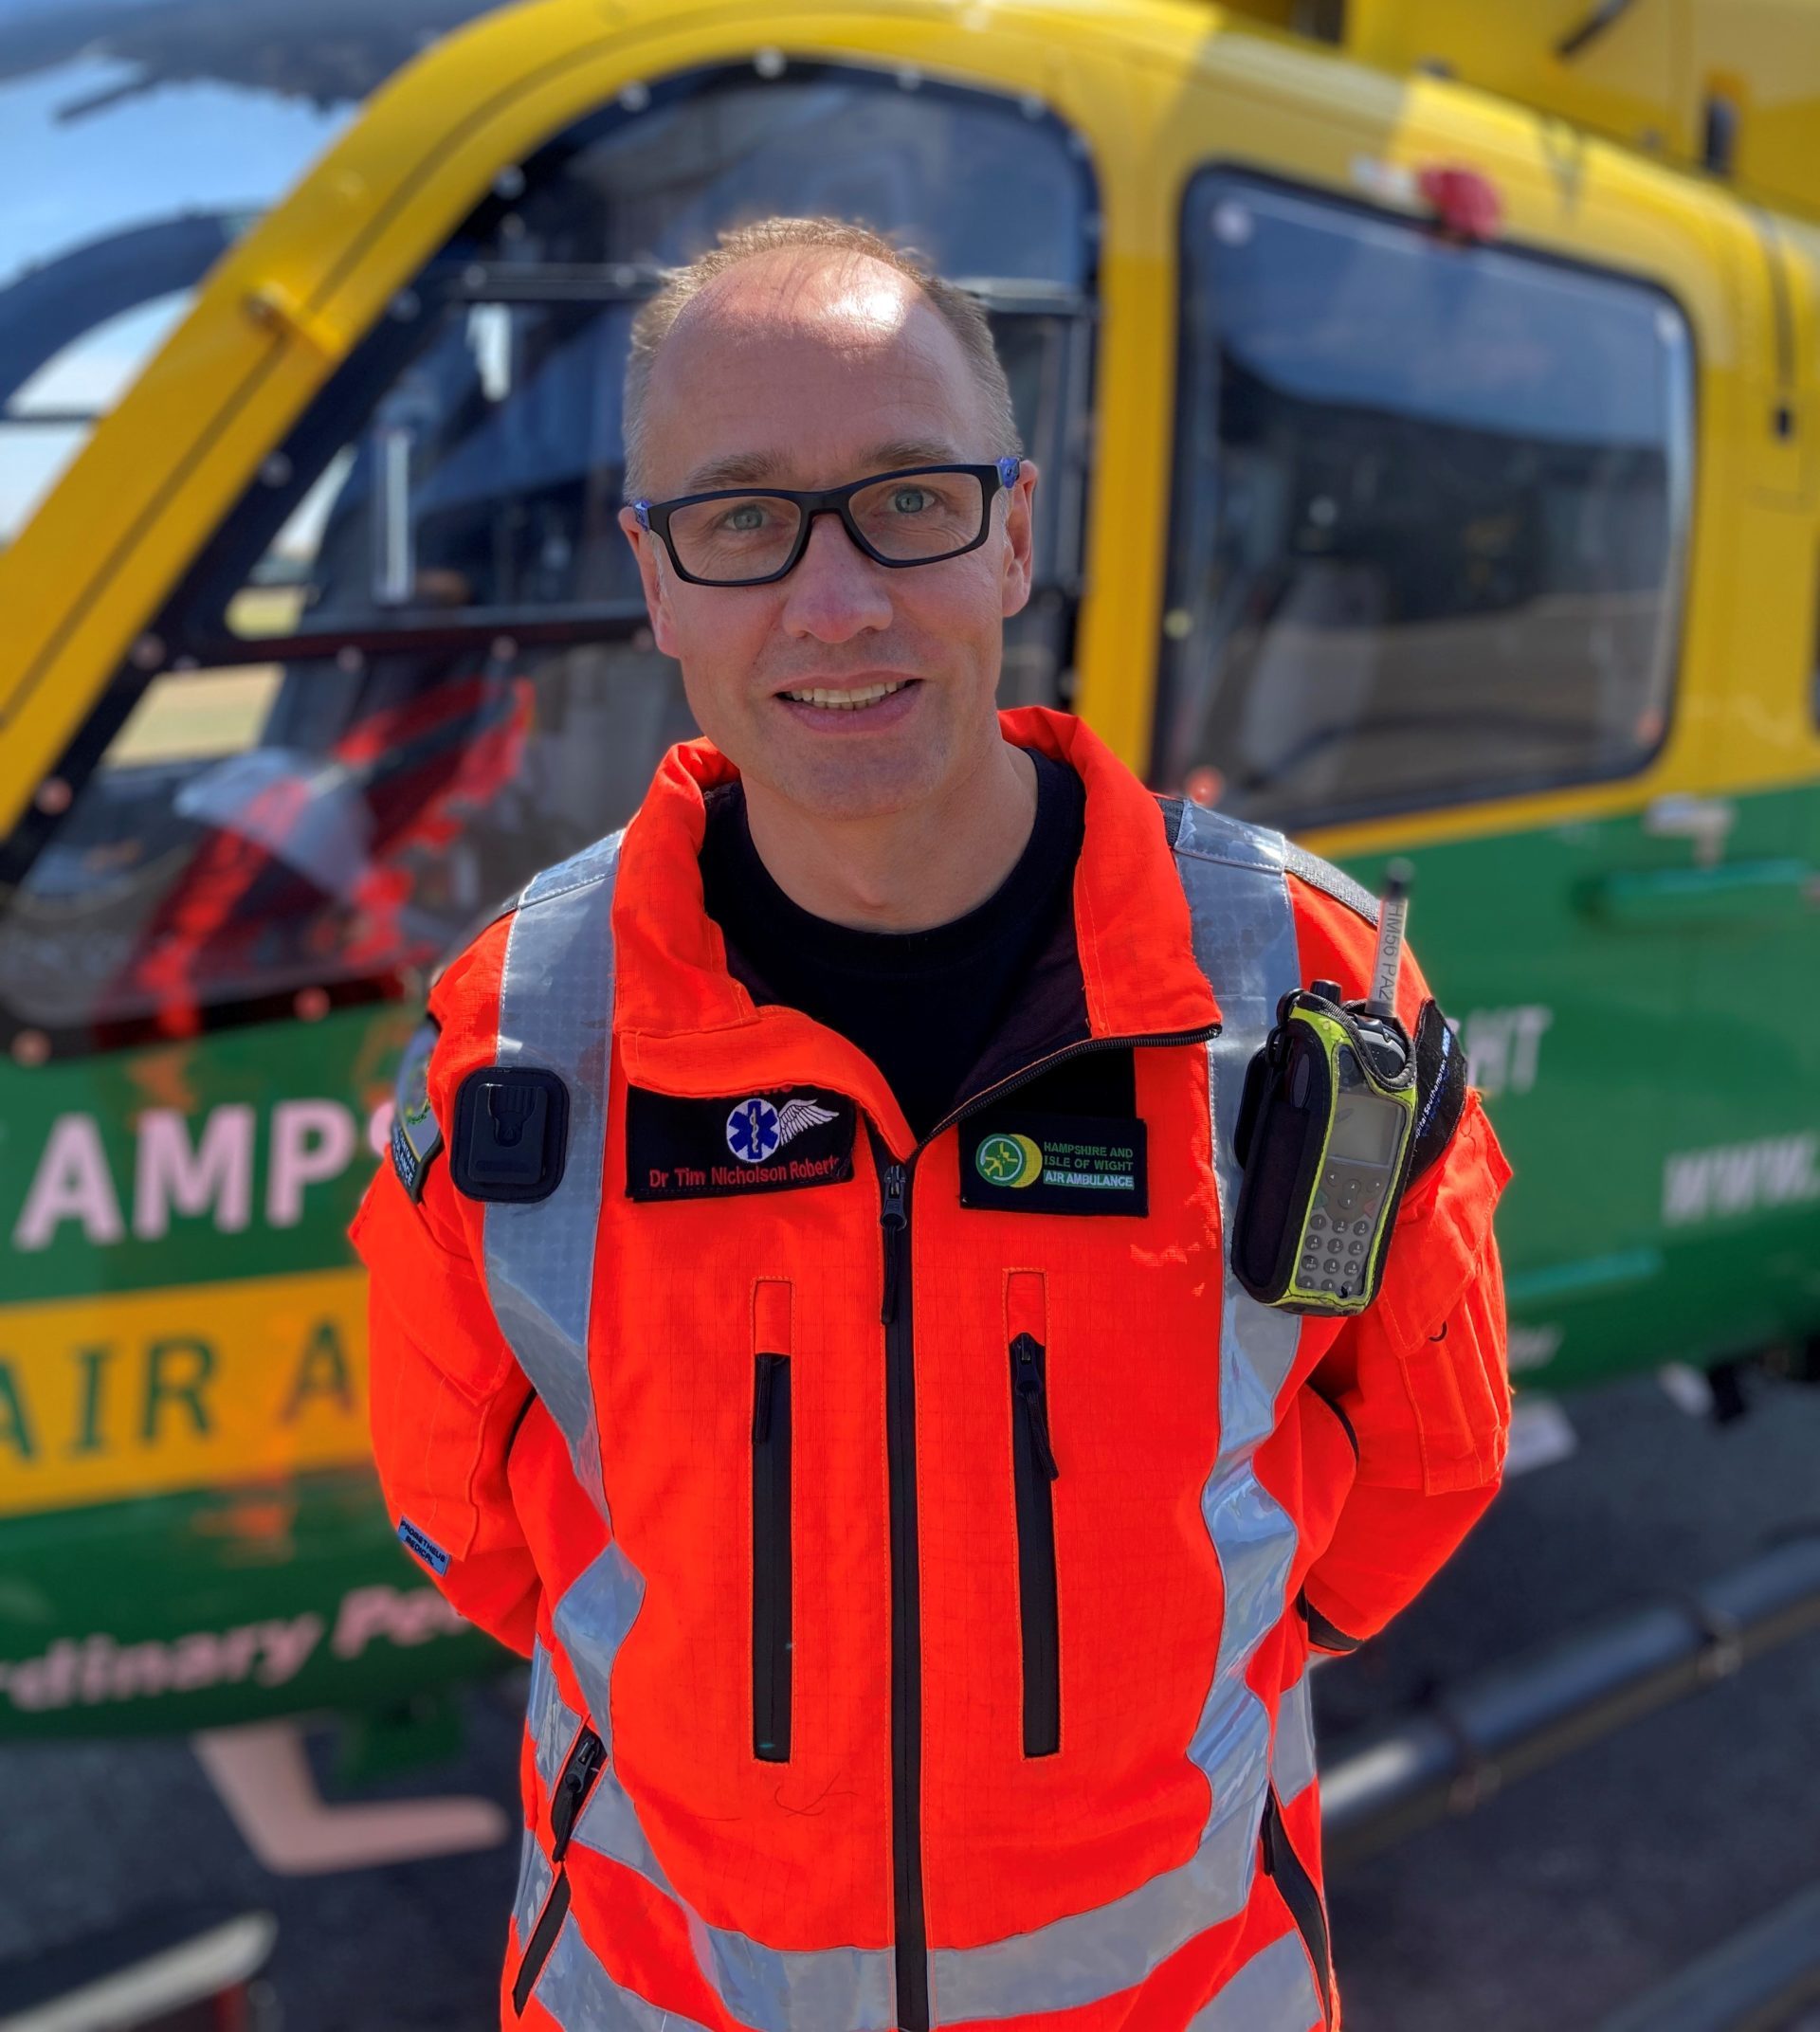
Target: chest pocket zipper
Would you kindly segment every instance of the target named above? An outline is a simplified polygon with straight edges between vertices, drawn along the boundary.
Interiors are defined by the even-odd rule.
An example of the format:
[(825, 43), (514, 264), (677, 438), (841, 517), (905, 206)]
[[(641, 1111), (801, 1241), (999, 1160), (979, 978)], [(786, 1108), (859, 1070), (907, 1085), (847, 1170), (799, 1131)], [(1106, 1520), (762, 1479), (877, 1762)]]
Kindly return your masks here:
[(1012, 1421), (1013, 1475), (1018, 1543), (1018, 1584), (1022, 1652), (1024, 1754), (1030, 1757), (1055, 1754), (1059, 1750), (1059, 1628), (1052, 1484), (1059, 1475), (1050, 1442), (1046, 1400), (1046, 1348), (1030, 1332), (1019, 1332), (1010, 1343)]
[(769, 1761), (789, 1761), (791, 1746), (792, 1681), (791, 1375), (788, 1357), (762, 1352), (756, 1356), (753, 1432), (753, 1704), (755, 1757)]
[(574, 1825), (605, 1763), (605, 1746), (597, 1733), (584, 1724), (563, 1766), (553, 1793), (551, 1815), (552, 1840), (551, 1860), (557, 1867), (546, 1900), (522, 1956), (512, 1991), (515, 2013), (521, 2015), (555, 1944), (568, 1913), (572, 1895), (566, 1869), (561, 1866)]
[(1332, 1969), (1328, 1926), (1320, 1892), (1299, 1859), (1284, 1828), (1274, 1785), (1268, 1786), (1260, 1833), (1263, 1867), (1275, 1881), (1312, 1961), (1324, 2027), (1333, 2025)]
[(789, 1279), (762, 1278), (753, 1287), (751, 1329), (754, 1364), (751, 1479), (752, 1482), (752, 1677), (753, 1754), (761, 1761), (787, 1762), (791, 1755), (792, 1699), (792, 1285)]

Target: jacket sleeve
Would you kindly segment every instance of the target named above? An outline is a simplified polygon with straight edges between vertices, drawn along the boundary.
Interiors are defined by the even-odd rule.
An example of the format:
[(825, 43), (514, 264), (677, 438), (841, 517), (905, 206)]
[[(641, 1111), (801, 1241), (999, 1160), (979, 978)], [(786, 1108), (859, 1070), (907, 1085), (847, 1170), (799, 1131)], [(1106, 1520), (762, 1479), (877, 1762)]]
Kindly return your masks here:
[(1400, 1210), (1379, 1295), (1369, 1310), (1347, 1322), (1313, 1373), (1313, 1386), (1344, 1418), (1356, 1444), (1356, 1472), (1330, 1541), (1305, 1577), (1301, 1604), (1315, 1647), (1343, 1653), (1378, 1631), (1423, 1588), (1488, 1506), (1502, 1479), (1510, 1423), (1503, 1286), (1491, 1216), (1510, 1172), (1476, 1093), (1469, 1093), (1451, 1139)]
[(531, 1655), (541, 1586), (508, 1489), (506, 1460), (534, 1394), (494, 1318), (444, 1159), (429, 1166), (420, 1199), (413, 1202), (390, 1162), (381, 1163), (350, 1232), (369, 1272), (370, 1426), (379, 1479), (393, 1528), (457, 1612), (523, 1657)]

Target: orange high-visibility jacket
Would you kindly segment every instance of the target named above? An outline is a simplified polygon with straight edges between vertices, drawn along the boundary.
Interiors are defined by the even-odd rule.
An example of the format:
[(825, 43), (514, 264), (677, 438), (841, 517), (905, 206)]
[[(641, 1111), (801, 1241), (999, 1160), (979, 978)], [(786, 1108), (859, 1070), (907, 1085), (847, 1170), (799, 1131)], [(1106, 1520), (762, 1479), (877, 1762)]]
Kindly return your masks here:
[[(1239, 1087), (1284, 991), (1323, 976), (1364, 995), (1374, 938), (1362, 892), (1269, 832), (1158, 801), (1077, 720), (1033, 708), (1001, 716), (1006, 737), (1067, 761), (1086, 787), (1070, 944), (1007, 1033), (1010, 1063), (919, 1147), (875, 1065), (841, 1036), (737, 985), (701, 896), (704, 791), (736, 772), (705, 741), (672, 749), (629, 826), (541, 877), (442, 974), (399, 1134), (354, 1227), (372, 1278), (372, 1433), (392, 1522), (461, 1613), (533, 1660), (521, 1772), (527, 1831), (500, 1992), (503, 2025), (843, 2032), (976, 2025), (999, 2032), (1304, 2032), (1335, 2024), (1307, 1680), (1311, 1656), (1368, 1638), (1420, 1589), (1483, 1512), (1500, 1481), (1509, 1418), (1493, 1207), (1508, 1173), (1475, 1093), (1402, 1207), (1377, 1300), (1353, 1320), (1298, 1316), (1248, 1297), (1223, 1249)], [(1398, 1013), (1414, 1032), (1428, 996), (1407, 962)]]

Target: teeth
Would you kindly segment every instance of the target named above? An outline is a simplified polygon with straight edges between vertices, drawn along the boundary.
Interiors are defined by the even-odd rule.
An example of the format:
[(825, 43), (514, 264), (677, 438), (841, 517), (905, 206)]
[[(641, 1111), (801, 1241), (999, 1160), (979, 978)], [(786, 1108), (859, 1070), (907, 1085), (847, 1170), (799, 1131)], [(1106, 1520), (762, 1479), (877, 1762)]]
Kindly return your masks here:
[(902, 687), (903, 680), (891, 683), (876, 684), (850, 690), (832, 690), (821, 688), (786, 692), (783, 696), (794, 701), (812, 705), (819, 708), (850, 711), (871, 706)]

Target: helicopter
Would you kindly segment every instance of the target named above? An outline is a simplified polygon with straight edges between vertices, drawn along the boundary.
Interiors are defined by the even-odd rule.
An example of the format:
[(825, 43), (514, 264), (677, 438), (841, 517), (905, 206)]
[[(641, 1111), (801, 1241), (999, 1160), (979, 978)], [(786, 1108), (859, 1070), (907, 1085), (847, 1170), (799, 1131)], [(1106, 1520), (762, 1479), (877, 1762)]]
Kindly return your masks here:
[[(73, 193), (39, 236), (0, 245), (0, 1740), (187, 1731), (274, 1866), (306, 1868), (499, 1833), (471, 1802), (396, 1832), (328, 1825), (285, 1728), (312, 1713), (384, 1718), (499, 1668), (497, 1648), (450, 1614), (391, 1539), (367, 1455), (363, 1281), (344, 1232), (389, 1133), (392, 1080), (434, 965), (532, 875), (625, 820), (665, 746), (694, 731), (620, 533), (622, 376), (632, 317), (666, 273), (745, 216), (827, 211), (905, 236), (987, 308), (1040, 485), (1032, 599), (1007, 626), (1001, 699), (1077, 711), (1153, 786), (1281, 828), (1373, 885), (1394, 855), (1416, 871), (1416, 941), (1517, 1171), (1500, 1217), (1517, 1382), (1538, 1402), (1663, 1363), (1721, 1380), (1764, 1352), (1805, 1373), (1820, 1326), (1820, 1038), (1799, 1013), (1819, 983), (1820, 164), (1799, 139), (1820, 110), (1820, 5), (1142, 0), (1088, 10), (1028, 0), (876, 0), (853, 12), (634, 0), (369, 0), (298, 10), (270, 0), (17, 0), (0, 11), (0, 106)], [(105, 140), (146, 165), (137, 188), (102, 193), (73, 168)], [(159, 121), (192, 136), (172, 172), (152, 141)]]

